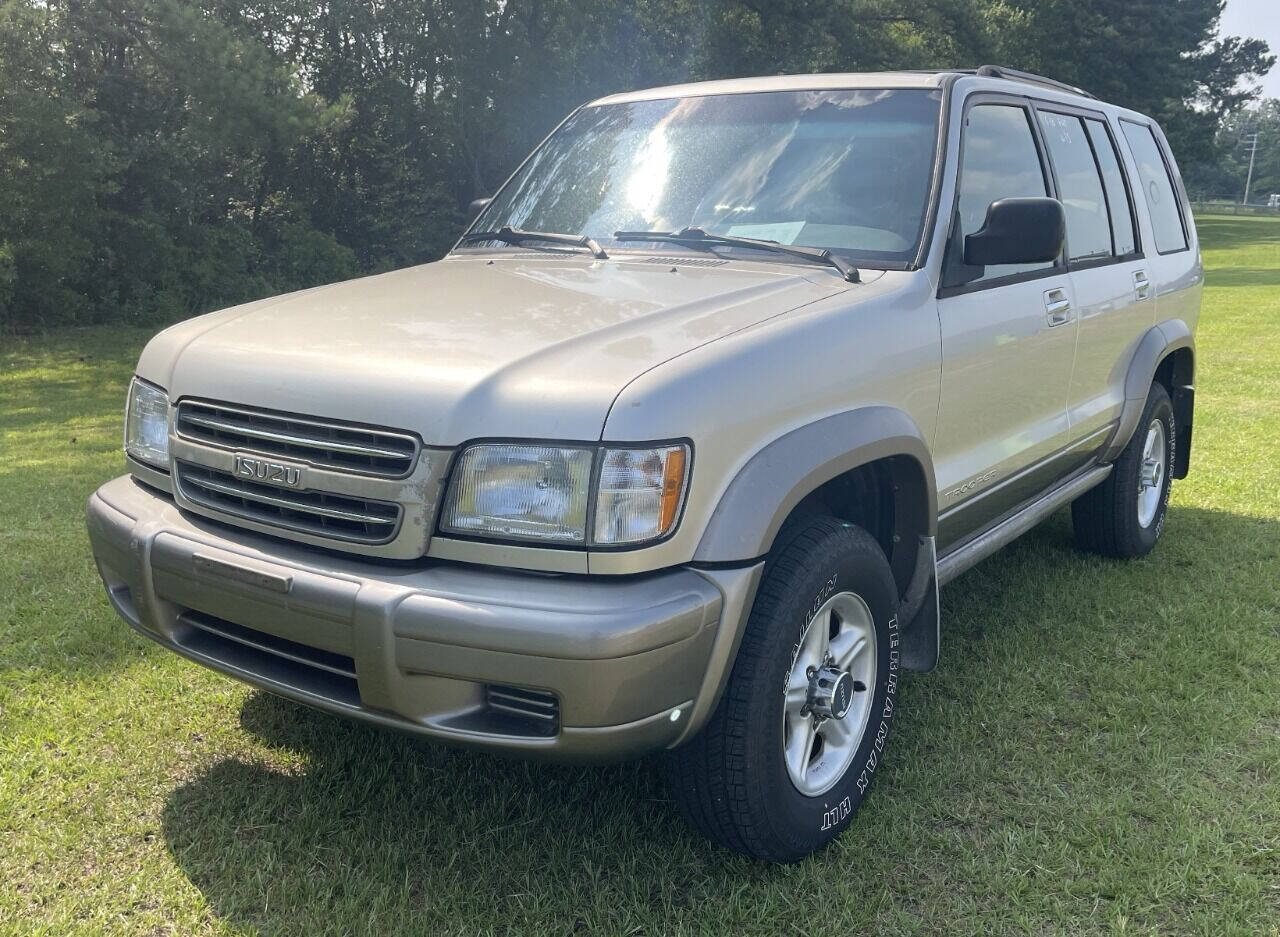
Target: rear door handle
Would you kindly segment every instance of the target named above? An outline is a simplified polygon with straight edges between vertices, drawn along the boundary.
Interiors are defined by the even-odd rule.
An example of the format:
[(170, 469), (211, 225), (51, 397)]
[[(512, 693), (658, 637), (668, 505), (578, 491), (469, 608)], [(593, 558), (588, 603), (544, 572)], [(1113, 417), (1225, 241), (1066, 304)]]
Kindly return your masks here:
[(1044, 296), (1048, 325), (1053, 328), (1071, 321), (1071, 303), (1065, 291), (1061, 287), (1045, 291)]
[(1150, 283), (1148, 278), (1144, 271), (1139, 270), (1133, 273), (1133, 280), (1136, 297), (1140, 300), (1145, 299), (1149, 296), (1150, 290)]

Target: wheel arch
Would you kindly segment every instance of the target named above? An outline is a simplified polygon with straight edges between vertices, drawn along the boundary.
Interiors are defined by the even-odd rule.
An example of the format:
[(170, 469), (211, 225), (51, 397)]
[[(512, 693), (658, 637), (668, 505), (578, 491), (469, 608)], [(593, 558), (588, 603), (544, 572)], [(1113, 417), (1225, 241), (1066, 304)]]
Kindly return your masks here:
[(1169, 393), (1173, 403), (1176, 441), (1171, 475), (1175, 478), (1185, 478), (1189, 471), (1194, 407), (1195, 342), (1193, 332), (1184, 320), (1171, 319), (1152, 326), (1142, 337), (1128, 367), (1125, 379), (1125, 400), (1117, 427), (1102, 456), (1104, 462), (1114, 461), (1128, 443), (1137, 427), (1152, 382), (1160, 382)]
[[(937, 509), (932, 458), (922, 432), (906, 412), (889, 406), (869, 406), (832, 415), (788, 432), (759, 450), (739, 471), (721, 497), (702, 536), (695, 555), (696, 562), (720, 562), (758, 558), (768, 555), (790, 519), (822, 505), (848, 520), (860, 520), (841, 509), (892, 493), (893, 521), (863, 522), (882, 543), (898, 578), (904, 563), (894, 563), (894, 543), (914, 547), (916, 538), (936, 535)], [(908, 580), (915, 561), (905, 570)]]

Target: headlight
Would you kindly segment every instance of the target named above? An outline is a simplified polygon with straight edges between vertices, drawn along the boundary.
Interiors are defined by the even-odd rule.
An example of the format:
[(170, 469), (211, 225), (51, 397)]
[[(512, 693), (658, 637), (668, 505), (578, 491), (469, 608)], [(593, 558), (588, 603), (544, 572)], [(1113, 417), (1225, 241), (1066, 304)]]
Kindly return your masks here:
[(594, 449), (504, 444), (478, 444), (465, 450), (455, 468), (442, 527), (453, 532), (510, 539), (582, 544), (585, 540), (588, 492)]
[(154, 386), (134, 378), (130, 386), (126, 411), (124, 446), (126, 453), (132, 458), (167, 472), (169, 463), (168, 416), (169, 401), (166, 393)]
[[(441, 523), (445, 532), (492, 538), (574, 546), (598, 545), (608, 547), (631, 546), (662, 538), (675, 529), (688, 477), (689, 449), (683, 444), (638, 448), (567, 447), (535, 444), (479, 443), (464, 450), (455, 466)], [(595, 507), (589, 531), (589, 505)]]

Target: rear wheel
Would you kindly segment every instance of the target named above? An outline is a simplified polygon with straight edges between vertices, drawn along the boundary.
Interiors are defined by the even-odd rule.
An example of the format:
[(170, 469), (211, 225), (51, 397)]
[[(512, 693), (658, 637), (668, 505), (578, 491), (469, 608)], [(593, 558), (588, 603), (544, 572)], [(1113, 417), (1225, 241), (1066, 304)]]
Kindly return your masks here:
[(723, 697), (705, 727), (691, 742), (667, 756), (668, 781), (683, 815), (693, 827), (721, 845), (751, 856), (772, 861), (794, 861), (829, 843), (849, 824), (879, 767), (895, 710), (899, 662), (896, 585), (882, 549), (866, 531), (827, 516), (804, 523), (769, 562)]
[(1076, 500), (1071, 507), (1076, 544), (1082, 549), (1103, 555), (1124, 558), (1143, 556), (1152, 550), (1162, 533), (1168, 505), (1176, 430), (1170, 398), (1163, 384), (1153, 383), (1143, 413), (1131, 439), (1115, 462), (1111, 473), (1105, 481)]

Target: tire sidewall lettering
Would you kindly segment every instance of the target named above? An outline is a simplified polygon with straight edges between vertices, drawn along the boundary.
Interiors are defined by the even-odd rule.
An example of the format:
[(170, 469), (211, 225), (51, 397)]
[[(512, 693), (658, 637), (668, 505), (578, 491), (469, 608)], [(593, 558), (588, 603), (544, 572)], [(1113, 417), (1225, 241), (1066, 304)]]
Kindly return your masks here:
[(886, 678), (886, 690), (872, 747), (867, 759), (855, 782), (859, 794), (865, 794), (880, 763), (880, 756), (886, 744), (895, 710), (900, 658), (898, 621), (896, 615), (888, 621), (889, 640), (888, 671)]
[(1154, 539), (1158, 540), (1162, 534), (1166, 519), (1171, 490), (1173, 464), (1177, 441), (1176, 434), (1176, 422), (1170, 413), (1168, 417), (1162, 420), (1165, 424), (1167, 441), (1166, 460), (1167, 469), (1162, 480), (1163, 487), (1160, 504), (1155, 523), (1153, 527)]

